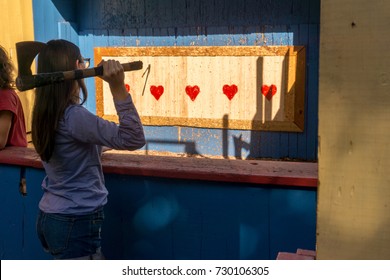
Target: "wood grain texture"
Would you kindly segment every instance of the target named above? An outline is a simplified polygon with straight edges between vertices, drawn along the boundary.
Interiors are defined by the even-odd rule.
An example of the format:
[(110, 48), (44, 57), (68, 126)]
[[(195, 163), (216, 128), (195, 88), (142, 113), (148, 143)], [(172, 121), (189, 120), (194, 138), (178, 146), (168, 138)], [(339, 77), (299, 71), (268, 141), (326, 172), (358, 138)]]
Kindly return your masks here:
[[(226, 182), (238, 182), (269, 185), (276, 185), (287, 188), (293, 186), (300, 187), (317, 188), (317, 163), (301, 162), (267, 161), (257, 160), (236, 160), (201, 158), (186, 158), (162, 156), (139, 155), (123, 152), (123, 154), (107, 152), (103, 154), (102, 163), (104, 172), (109, 173), (139, 176), (186, 179), (193, 180), (202, 180)], [(34, 149), (30, 148), (8, 147), (0, 152), (0, 164), (6, 164), (42, 168), (42, 164)]]
[[(117, 59), (123, 63), (132, 60), (141, 60), (144, 64), (144, 72), (134, 72), (126, 73), (126, 81), (129, 85), (133, 100), (139, 112), (144, 125), (171, 126), (177, 126), (253, 130), (290, 131), (302, 132), (304, 128), (305, 82), (305, 71), (306, 63), (305, 48), (301, 46), (264, 46), (260, 47), (242, 46), (223, 47), (209, 46), (200, 47), (146, 47), (126, 48), (120, 47), (95, 49), (95, 61), (111, 59)], [(107, 84), (96, 78), (97, 93), (96, 97), (97, 115), (113, 121), (117, 121), (116, 113)], [(187, 86), (197, 86), (200, 90), (199, 94), (192, 101), (186, 94)], [(275, 87), (275, 95), (266, 97), (263, 91), (263, 85), (268, 88)], [(152, 87), (161, 87), (164, 91), (156, 98), (152, 96)], [(224, 116), (228, 116), (229, 120), (228, 126), (223, 124)], [(235, 87), (234, 95), (228, 95), (232, 87)], [(225, 91), (226, 86), (229, 90)]]
[(390, 215), (389, 206), (390, 196), (389, 181), (390, 159), (389, 131), (390, 111), (390, 56), (389, 51), (390, 37), (383, 34), (388, 34), (390, 1), (381, 1), (371, 2), (360, 0), (356, 1), (346, 0), (336, 2), (327, 0), (321, 2), (320, 84), (319, 115), (319, 187), (317, 241), (317, 259), (390, 259)]

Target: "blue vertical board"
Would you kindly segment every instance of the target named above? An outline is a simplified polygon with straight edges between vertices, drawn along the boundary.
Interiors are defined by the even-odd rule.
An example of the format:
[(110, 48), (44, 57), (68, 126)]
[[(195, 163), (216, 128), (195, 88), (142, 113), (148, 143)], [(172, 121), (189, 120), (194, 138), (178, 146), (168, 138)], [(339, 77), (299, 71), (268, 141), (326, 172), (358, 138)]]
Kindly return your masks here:
[(308, 62), (307, 69), (307, 82), (308, 80), (307, 89), (307, 100), (305, 112), (306, 116), (305, 118), (308, 124), (307, 123), (306, 138), (307, 136), (306, 146), (307, 150), (306, 157), (309, 160), (313, 160), (317, 159), (318, 135), (318, 98), (319, 70), (319, 63), (318, 59), (319, 55), (319, 26), (312, 23), (309, 27), (309, 35), (310, 41), (308, 45), (307, 52), (307, 58)]
[[(94, 38), (92, 30), (87, 30), (80, 34), (79, 39), (79, 44), (80, 50), (83, 56), (92, 60), (90, 62), (91, 66), (89, 67), (95, 67), (101, 61), (95, 61), (94, 58), (94, 49), (93, 38)], [(85, 79), (85, 83), (88, 91), (88, 96), (87, 100), (84, 104), (84, 106), (88, 108), (91, 112), (96, 113), (96, 95), (95, 93), (96, 89), (95, 84), (95, 80), (96, 79), (93, 78), (89, 79)]]
[(35, 40), (39, 41), (46, 42), (53, 39), (59, 39), (59, 23), (66, 21), (76, 23), (73, 20), (76, 13), (74, 6), (74, 1), (56, 0), (33, 0), (33, 8), (34, 30), (34, 34)]
[(270, 217), (270, 222), (269, 226), (270, 232), (270, 259), (276, 259), (278, 252), (296, 252), (297, 249), (315, 250), (316, 240), (316, 198), (317, 192), (313, 190), (285, 189), (278, 189), (274, 188), (270, 190), (270, 207), (269, 212), (273, 214)]
[(71, 42), (77, 45), (79, 44), (79, 39), (77, 31), (77, 26), (75, 23), (65, 22), (58, 22), (58, 37), (59, 39), (63, 39)]
[[(147, 0), (92, 0), (76, 1), (54, 0), (34, 0), (34, 28), (37, 39), (43, 41), (63, 36), (78, 41), (83, 54), (93, 57), (93, 47), (116, 46), (220, 46), (241, 45), (256, 46), (279, 45), (302, 45), (306, 47), (307, 55), (307, 69), (305, 116), (305, 127), (303, 133), (254, 131), (242, 131), (243, 136), (250, 133), (250, 145), (254, 144), (247, 155), (248, 157), (282, 159), (317, 160), (318, 92), (318, 68), (320, 0), (282, 0), (278, 1), (260, 0), (213, 0), (173, 0), (169, 1)], [(96, 112), (96, 100), (94, 79), (87, 79), (89, 99), (85, 105), (91, 112)], [(209, 142), (201, 137), (190, 141), (195, 141), (197, 147), (201, 147), (205, 154), (217, 149), (215, 147), (223, 146), (223, 142)], [(221, 135), (227, 132), (202, 128), (200, 135)], [(228, 149), (229, 156), (235, 156), (237, 151), (233, 149)], [(157, 151), (164, 150), (164, 146), (153, 145)], [(150, 126), (149, 130), (161, 131), (158, 127)], [(232, 132), (237, 136), (241, 133)], [(165, 138), (163, 133), (159, 138)], [(217, 145), (207, 147), (203, 145)]]
[(52, 259), (51, 255), (45, 252), (42, 247), (37, 235), (36, 230), (36, 220), (38, 212), (38, 205), (40, 200), (43, 193), (41, 186), (42, 181), (45, 175), (44, 169), (26, 168), (27, 195), (23, 199), (24, 233), (23, 231), (24, 238), (24, 242), (23, 259), (39, 259), (41, 260)]
[[(168, 126), (169, 127), (153, 127), (145, 126), (144, 129), (145, 136), (148, 140), (146, 144), (142, 149), (147, 155), (151, 151), (163, 151), (175, 153), (185, 153), (188, 149), (192, 149), (192, 143), (187, 144), (179, 141), (178, 131), (177, 128)], [(165, 137), (161, 137), (162, 134)]]
[(222, 192), (218, 183), (212, 182), (201, 182), (181, 180), (106, 175), (107, 187), (109, 191), (109, 201), (105, 209), (106, 219), (103, 231), (103, 250), (108, 259), (269, 259), (269, 217), (268, 190), (230, 183), (225, 183)]
[[(16, 260), (43, 259), (52, 259), (49, 255), (43, 251), (36, 234), (36, 219), (38, 211), (38, 202), (42, 193), (40, 185), (44, 174), (43, 170), (34, 169), (16, 166), (0, 165), (0, 177), (2, 181), (1, 186), (2, 195), (0, 199), (0, 229), (0, 259)], [(19, 185), (23, 168), (26, 181), (26, 185), (27, 195), (22, 195), (19, 191)]]
[(21, 175), (21, 169), (17, 166), (0, 165), (0, 176), (1, 180), (0, 189), (1, 190), (0, 203), (0, 259), (19, 259), (24, 246), (24, 238), (23, 234), (24, 230), (23, 216), (24, 212), (23, 198), (19, 191), (19, 186)]

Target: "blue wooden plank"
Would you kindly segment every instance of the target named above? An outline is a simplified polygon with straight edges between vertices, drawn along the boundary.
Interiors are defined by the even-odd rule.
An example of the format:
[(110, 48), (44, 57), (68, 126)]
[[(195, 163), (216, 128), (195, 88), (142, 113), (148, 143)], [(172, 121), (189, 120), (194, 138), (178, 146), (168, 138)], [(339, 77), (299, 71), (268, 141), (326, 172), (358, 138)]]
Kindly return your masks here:
[(36, 232), (36, 221), (38, 210), (38, 205), (42, 195), (42, 190), (41, 185), (42, 181), (45, 176), (44, 169), (26, 168), (27, 196), (23, 197), (23, 227), (24, 225), (23, 234), (24, 245), (23, 248), (22, 259), (26, 259), (45, 260), (53, 259), (50, 254), (46, 253), (43, 249)]
[[(269, 258), (268, 231), (268, 190), (251, 188), (234, 184), (225, 184), (225, 191), (221, 192), (216, 184), (209, 182), (198, 182), (179, 180), (130, 178), (107, 175), (106, 179), (108, 188), (110, 192), (110, 199), (106, 209), (106, 222), (103, 232), (104, 251), (107, 257), (115, 259), (122, 257), (126, 259), (265, 259)], [(120, 229), (114, 222), (121, 221)], [(123, 246), (118, 244), (119, 240), (123, 242)]]
[(134, 28), (130, 29), (125, 29), (125, 31), (124, 31), (126, 35), (125, 38), (125, 43), (124, 41), (125, 46), (129, 47), (133, 47), (138, 46), (139, 42), (138, 34), (138, 30), (137, 28)]
[(45, 3), (47, 2), (34, 0), (32, 2), (33, 13), (34, 23), (34, 39), (37, 41), (44, 41), (44, 21), (42, 20), (36, 20), (40, 18), (42, 12), (40, 12), (45, 10)]
[[(151, 151), (169, 152), (176, 153), (180, 154), (185, 152), (190, 149), (192, 150), (192, 145), (184, 143), (179, 139), (178, 130), (176, 127), (162, 127), (144, 126), (144, 130), (146, 141), (146, 145), (142, 149), (147, 154)], [(165, 137), (161, 137), (162, 134)]]
[(142, 28), (138, 30), (138, 38), (139, 46), (144, 46), (142, 47), (149, 46), (154, 46), (154, 41), (155, 39), (152, 32), (152, 29), (146, 28)]
[(166, 47), (170, 46), (174, 46), (176, 42), (175, 41), (175, 29), (173, 28), (156, 28), (158, 29), (154, 29), (154, 36), (156, 36), (156, 41), (158, 46), (166, 46)]
[(109, 46), (109, 32), (106, 30), (98, 30), (94, 29), (93, 32), (93, 46), (96, 47), (105, 47)]
[(47, 5), (45, 5), (45, 9), (43, 10), (41, 15), (44, 19), (45, 24), (44, 25), (44, 41), (50, 41), (48, 40), (59, 38), (58, 27), (57, 23), (60, 22), (64, 21), (64, 19), (51, 1), (47, 1)]
[(0, 259), (15, 259), (19, 260), (26, 259), (51, 259), (50, 255), (44, 252), (36, 234), (36, 216), (38, 212), (38, 203), (42, 194), (41, 183), (44, 176), (44, 171), (40, 169), (25, 168), (25, 173), (27, 196), (22, 196), (19, 192), (19, 185), (21, 174), (21, 167), (17, 166), (12, 166), (0, 165), (0, 177), (3, 185), (0, 207), (0, 225), (1, 229), (0, 234)]
[[(100, 61), (95, 61), (94, 56), (94, 38), (92, 30), (85, 30), (82, 32), (80, 32), (78, 45), (83, 56), (91, 59), (91, 67), (95, 67)], [(90, 78), (85, 80), (88, 92), (88, 96), (87, 101), (83, 105), (90, 111), (96, 114), (96, 95), (95, 78)]]
[(84, 10), (78, 10), (76, 4), (76, 3), (81, 1), (73, 0), (50, 0), (46, 3), (50, 4), (53, 3), (53, 8), (57, 10), (60, 13), (63, 20), (69, 22), (74, 22), (78, 20), (81, 15), (82, 17)]
[(279, 159), (285, 159), (289, 157), (289, 133), (285, 133), (281, 132), (280, 135), (280, 141), (279, 146), (280, 144), (279, 151)]
[[(144, 2), (145, 10), (146, 11), (142, 14), (133, 16), (143, 18), (144, 27), (148, 26), (153, 26), (156, 24), (161, 26), (161, 22), (160, 21), (163, 16), (163, 15), (159, 13), (161, 12), (161, 8), (166, 1), (157, 1), (153, 0), (149, 1), (142, 1), (140, 2)], [(162, 20), (171, 20), (166, 18)]]
[[(215, 46), (224, 46), (228, 45), (229, 41), (227, 36), (225, 35), (228, 34), (229, 34), (229, 28), (230, 27), (226, 26), (217, 27), (212, 26), (207, 28), (208, 34), (208, 41), (210, 45)], [(210, 39), (211, 37), (211, 41)]]
[(74, 44), (78, 45), (79, 40), (77, 32), (77, 26), (75, 23), (65, 22), (58, 22), (58, 37), (59, 39), (63, 39), (74, 43)]
[(86, 30), (98, 29), (102, 29), (102, 24), (103, 20), (102, 15), (103, 15), (102, 11), (104, 10), (104, 1), (85, 0), (83, 1), (76, 1), (76, 6), (77, 16), (79, 27), (81, 31)]
[(251, 149), (256, 147), (256, 142), (251, 144), (251, 135), (250, 131), (230, 130), (222, 130), (223, 139), (223, 154), (225, 158), (229, 156), (239, 159), (245, 159), (250, 157)]
[[(171, 1), (171, 8), (172, 6), (171, 13), (171, 17), (166, 19), (166, 24), (171, 26), (168, 27), (173, 27), (182, 26), (185, 24), (186, 20), (186, 12), (185, 14), (186, 8), (186, 1)], [(177, 24), (172, 24), (174, 22)]]
[(319, 25), (320, 23), (320, 17), (321, 5), (321, 1), (314, 1), (306, 0), (307, 6), (308, 4), (309, 10), (308, 9), (309, 16), (308, 23), (310, 24)]
[(270, 242), (270, 259), (276, 259), (278, 252), (295, 252), (298, 248), (311, 250), (315, 250), (316, 240), (316, 191), (306, 190), (270, 189)]
[(204, 129), (186, 127), (180, 128), (180, 141), (186, 143), (193, 146), (193, 150), (196, 154), (205, 155), (220, 155), (223, 153), (224, 145), (227, 145), (228, 139), (222, 136), (222, 131), (218, 129), (213, 130), (211, 129), (208, 130)]
[(21, 259), (24, 245), (24, 240), (23, 233), (24, 229), (23, 224), (23, 215), (25, 210), (23, 206), (23, 198), (19, 192), (20, 172), (20, 168), (17, 166), (0, 165), (1, 191), (2, 195), (0, 197), (0, 229), (0, 259), (5, 260), (16, 260)]
[(114, 47), (121, 47), (125, 46), (124, 29), (110, 29), (108, 33), (108, 36), (109, 46)]
[(306, 110), (307, 128), (306, 134), (307, 138), (307, 144), (306, 160), (317, 160), (318, 142), (318, 100), (319, 94), (318, 90), (319, 78), (319, 25), (315, 24), (311, 24), (309, 27), (309, 42), (307, 50), (308, 69), (307, 74), (307, 78), (308, 82), (307, 87), (307, 106)]

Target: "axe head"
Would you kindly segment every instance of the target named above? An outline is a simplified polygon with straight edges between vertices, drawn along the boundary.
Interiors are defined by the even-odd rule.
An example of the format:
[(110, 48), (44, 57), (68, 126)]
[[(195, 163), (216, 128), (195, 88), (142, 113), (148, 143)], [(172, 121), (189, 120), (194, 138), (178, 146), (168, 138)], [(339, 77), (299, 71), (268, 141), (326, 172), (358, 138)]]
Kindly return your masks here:
[(30, 76), (32, 75), (31, 68), (32, 63), (34, 59), (41, 50), (47, 46), (47, 44), (45, 43), (34, 41), (22, 41), (24, 42), (20, 42), (16, 43), (17, 60), (18, 68), (18, 76)]

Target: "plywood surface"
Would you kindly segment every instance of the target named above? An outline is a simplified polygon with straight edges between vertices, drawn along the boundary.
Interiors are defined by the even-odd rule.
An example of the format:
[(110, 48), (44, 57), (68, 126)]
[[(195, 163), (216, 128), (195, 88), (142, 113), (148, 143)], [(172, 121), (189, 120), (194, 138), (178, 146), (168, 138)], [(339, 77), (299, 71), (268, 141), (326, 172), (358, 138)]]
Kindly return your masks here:
[[(144, 65), (143, 71), (126, 72), (126, 83), (140, 114), (144, 125), (167, 125), (254, 130), (302, 131), (304, 118), (305, 74), (305, 50), (303, 46), (293, 47), (286, 46), (264, 47), (234, 47), (153, 47), (119, 48), (95, 48), (95, 61), (114, 59), (124, 62), (141, 60)], [(97, 78), (97, 114), (108, 119), (117, 121), (115, 110), (108, 85)], [(230, 119), (227, 126), (225, 120)]]
[(390, 165), (390, 131), (389, 127), (390, 117), (390, 55), (389, 51), (390, 37), (386, 35), (390, 24), (390, 1), (355, 1), (350, 0), (336, 1), (325, 0), (321, 2), (321, 22), (319, 128), (319, 186), (317, 240), (317, 259), (390, 259), (390, 179), (389, 175)]

